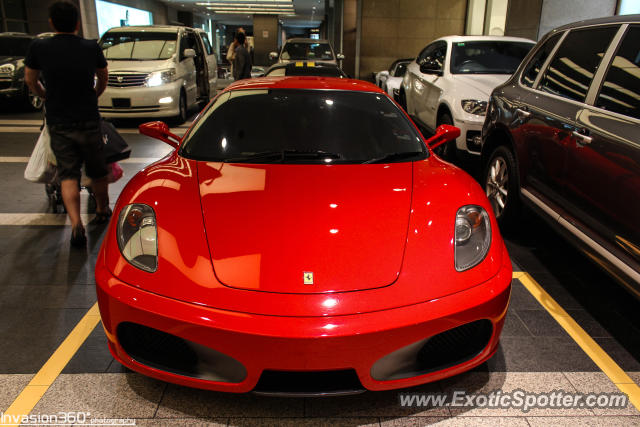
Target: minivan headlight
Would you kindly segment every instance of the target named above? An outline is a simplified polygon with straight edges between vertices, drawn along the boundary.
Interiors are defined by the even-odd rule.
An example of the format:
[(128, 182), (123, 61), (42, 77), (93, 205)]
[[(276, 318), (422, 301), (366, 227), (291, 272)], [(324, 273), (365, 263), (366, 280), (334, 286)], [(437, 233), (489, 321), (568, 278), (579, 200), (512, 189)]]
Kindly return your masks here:
[(468, 113), (481, 116), (485, 116), (487, 107), (487, 101), (473, 100), (462, 100), (461, 105), (464, 111)]
[(176, 74), (175, 69), (172, 69), (160, 71), (156, 71), (149, 74), (147, 78), (147, 86), (151, 87), (158, 86), (174, 81)]
[(123, 256), (129, 263), (138, 268), (148, 272), (155, 272), (157, 268), (157, 235), (156, 220), (154, 210), (150, 206), (143, 204), (130, 204), (121, 210), (118, 221), (117, 230), (117, 238), (120, 251)]
[(482, 207), (474, 205), (468, 205), (460, 208), (457, 212), (455, 220), (455, 269), (460, 272), (470, 269), (480, 263), (485, 257), (489, 249), (491, 242), (491, 228), (489, 216)]

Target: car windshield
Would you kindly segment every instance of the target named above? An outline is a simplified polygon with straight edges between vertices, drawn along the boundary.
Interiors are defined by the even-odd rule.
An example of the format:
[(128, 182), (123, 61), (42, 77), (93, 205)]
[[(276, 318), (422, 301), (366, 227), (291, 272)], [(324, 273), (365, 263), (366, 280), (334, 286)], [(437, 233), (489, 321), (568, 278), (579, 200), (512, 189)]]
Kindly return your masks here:
[(451, 57), (451, 73), (456, 74), (513, 74), (525, 56), (534, 45), (533, 43), (521, 42), (491, 41), (473, 41), (471, 42), (454, 42)]
[(4, 56), (25, 57), (30, 43), (32, 39), (25, 37), (0, 37), (0, 56)]
[(281, 55), (281, 59), (288, 60), (333, 60), (334, 58), (330, 45), (326, 43), (291, 42), (287, 42), (284, 47)]
[(276, 89), (253, 89), (249, 90), (233, 90), (222, 94), (210, 105), (185, 139), (180, 154), (185, 157), (205, 161), (260, 163), (367, 163), (420, 160), (426, 157), (428, 151), (418, 133), (404, 114), (388, 97), (376, 93), (326, 90)]
[(100, 41), (100, 45), (107, 60), (161, 60), (170, 58), (176, 51), (176, 41), (177, 37), (176, 33), (160, 32), (148, 32), (109, 32), (104, 35)]

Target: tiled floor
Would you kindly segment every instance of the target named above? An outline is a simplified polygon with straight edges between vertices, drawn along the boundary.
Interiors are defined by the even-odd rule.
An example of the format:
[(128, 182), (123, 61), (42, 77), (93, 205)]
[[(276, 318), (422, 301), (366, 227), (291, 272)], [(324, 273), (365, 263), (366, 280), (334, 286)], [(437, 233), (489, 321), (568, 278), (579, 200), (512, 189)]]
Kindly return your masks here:
[[(371, 392), (353, 396), (326, 398), (279, 398), (218, 393), (187, 388), (161, 382), (128, 371), (110, 356), (102, 327), (97, 326), (33, 410), (32, 414), (54, 414), (60, 411), (88, 411), (92, 417), (131, 418), (139, 425), (257, 425), (312, 426), (399, 425), (420, 426), (433, 424), (470, 426), (603, 425), (640, 425), (640, 413), (631, 406), (621, 409), (535, 409), (525, 412), (519, 409), (491, 409), (480, 407), (402, 407), (399, 402), (399, 391)], [(89, 247), (85, 252), (71, 250), (68, 244), (70, 229), (61, 225), (0, 225), (0, 412), (7, 408), (96, 300), (92, 270), (105, 227), (89, 227)], [(403, 391), (421, 393), (451, 393), (456, 390), (474, 393), (520, 389), (537, 393), (558, 390), (581, 393), (618, 391), (607, 377), (518, 281), (514, 281), (511, 303), (498, 352), (490, 361), (470, 372), (439, 382)], [(544, 288), (636, 382), (640, 381), (640, 304), (544, 225), (539, 219), (528, 217), (522, 223), (527, 225), (518, 234), (505, 236), (515, 269), (529, 272)], [(0, 163), (0, 214), (36, 214), (46, 212), (47, 202), (42, 185), (26, 183), (22, 177), (24, 162)], [(0, 123), (0, 156), (28, 157), (37, 136), (32, 133), (3, 133)], [(128, 133), (127, 138), (133, 149), (133, 157), (145, 158), (164, 155), (167, 147), (144, 137)], [(110, 187), (111, 203), (115, 201), (124, 184), (144, 165), (136, 163), (124, 163), (125, 179)], [(37, 119), (37, 115), (5, 116), (0, 118)], [(86, 213), (87, 198), (86, 193), (82, 198)]]

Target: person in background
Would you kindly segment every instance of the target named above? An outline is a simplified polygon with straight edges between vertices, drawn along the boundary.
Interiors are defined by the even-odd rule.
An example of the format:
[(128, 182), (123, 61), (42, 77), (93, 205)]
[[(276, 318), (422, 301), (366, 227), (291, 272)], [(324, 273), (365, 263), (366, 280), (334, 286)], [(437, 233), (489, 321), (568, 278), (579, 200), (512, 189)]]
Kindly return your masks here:
[(245, 34), (245, 31), (243, 27), (239, 27), (234, 37), (233, 41), (229, 46), (226, 57), (230, 65), (230, 72), (232, 76), (234, 75), (233, 70), (233, 63), (235, 59), (235, 51), (238, 46), (237, 35), (241, 33)]
[[(103, 146), (97, 100), (106, 88), (108, 76), (107, 63), (97, 43), (78, 36), (79, 16), (76, 6), (67, 0), (53, 2), (49, 8), (49, 22), (56, 33), (53, 37), (33, 40), (25, 59), (25, 80), (31, 91), (45, 100), (45, 116), (51, 139), (51, 149), (56, 158), (63, 201), (72, 225), (71, 244), (76, 247), (86, 246), (85, 230), (80, 215), (79, 181), (81, 177), (81, 168), (84, 163), (87, 176), (92, 179), (92, 187), (97, 203), (95, 223), (106, 223), (111, 215), (108, 198), (108, 170), (103, 152)], [(39, 80), (41, 74), (45, 86)]]
[(251, 78), (251, 72), (252, 66), (251, 57), (247, 48), (245, 45), (245, 39), (246, 37), (244, 33), (238, 33), (237, 38), (238, 46), (235, 52), (235, 57), (233, 65), (233, 76), (236, 81), (247, 78)]

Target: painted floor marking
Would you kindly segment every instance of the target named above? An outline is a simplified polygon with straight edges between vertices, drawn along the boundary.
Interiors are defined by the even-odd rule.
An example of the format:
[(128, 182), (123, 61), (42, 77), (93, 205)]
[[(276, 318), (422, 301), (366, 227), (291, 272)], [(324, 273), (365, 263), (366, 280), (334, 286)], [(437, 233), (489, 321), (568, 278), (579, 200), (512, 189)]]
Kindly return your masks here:
[(634, 405), (636, 409), (640, 410), (640, 388), (633, 380), (585, 331), (527, 272), (513, 272), (513, 278), (519, 280), (525, 287), (558, 323), (572, 338), (593, 361), (623, 393), (627, 394), (630, 402)]
[(47, 361), (35, 375), (9, 407), (3, 414), (3, 420), (13, 420), (12, 422), (2, 425), (18, 425), (21, 418), (30, 413), (88, 337), (100, 322), (100, 316), (97, 301), (88, 311), (69, 334)]
[[(0, 213), (0, 226), (70, 226), (71, 223), (66, 213), (54, 214), (56, 213)], [(81, 218), (84, 224), (89, 224), (95, 216), (95, 214), (81, 214)]]

